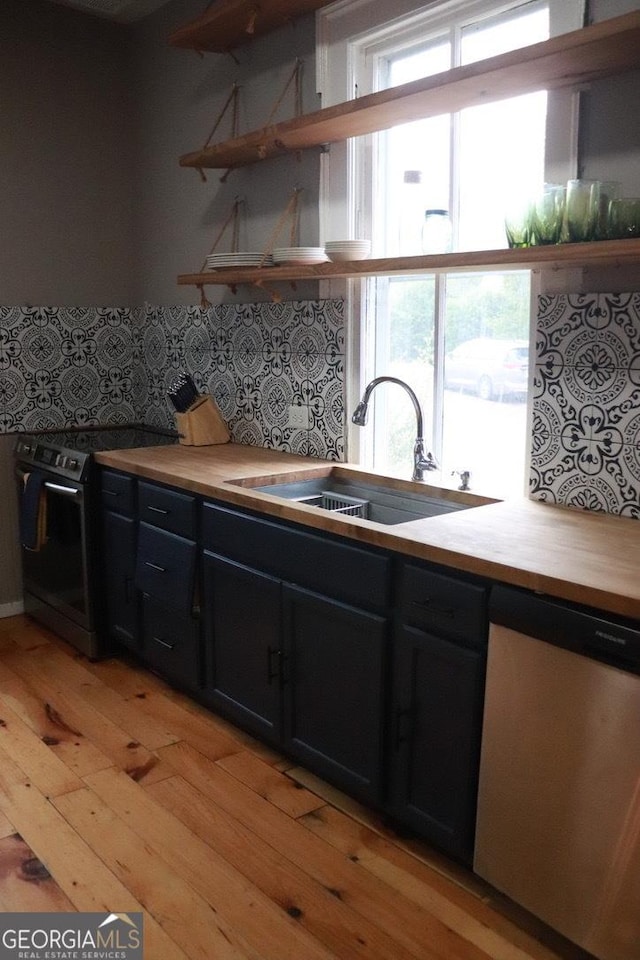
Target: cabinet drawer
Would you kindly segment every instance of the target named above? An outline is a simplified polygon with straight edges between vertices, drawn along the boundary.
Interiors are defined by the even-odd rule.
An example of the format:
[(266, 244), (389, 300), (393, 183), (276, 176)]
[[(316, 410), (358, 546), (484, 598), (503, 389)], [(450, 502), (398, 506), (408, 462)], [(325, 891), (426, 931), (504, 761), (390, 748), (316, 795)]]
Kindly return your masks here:
[(168, 610), (153, 600), (146, 598), (143, 605), (143, 616), (144, 656), (146, 661), (168, 679), (193, 688), (200, 685), (202, 676), (201, 651), (199, 631), (199, 622), (191, 617)]
[(135, 478), (110, 470), (101, 470), (101, 503), (108, 510), (128, 516), (133, 516), (135, 504)]
[(153, 525), (188, 538), (195, 539), (196, 533), (196, 502), (193, 496), (145, 482), (140, 482), (138, 494), (139, 504), (139, 516), (140, 520)]
[(205, 504), (203, 516), (203, 539), (205, 548), (256, 569), (312, 590), (352, 604), (378, 610), (386, 609), (391, 603), (390, 560), (387, 556), (331, 540), (303, 530), (288, 527), (211, 504)]
[(488, 591), (482, 584), (474, 584), (411, 564), (404, 564), (401, 575), (400, 602), (401, 615), (404, 622), (422, 627), (441, 636), (474, 646), (484, 645), (487, 641), (488, 621), (487, 607)]
[(139, 527), (138, 551), (136, 567), (136, 585), (139, 590), (167, 606), (186, 614), (191, 612), (194, 600), (196, 557), (196, 543), (143, 523)]

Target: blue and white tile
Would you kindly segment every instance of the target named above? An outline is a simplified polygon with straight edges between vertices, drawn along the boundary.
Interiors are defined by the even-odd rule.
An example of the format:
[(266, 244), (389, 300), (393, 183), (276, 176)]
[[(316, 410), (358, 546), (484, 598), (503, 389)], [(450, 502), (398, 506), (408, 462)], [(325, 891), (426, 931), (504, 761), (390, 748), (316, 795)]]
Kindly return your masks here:
[(562, 495), (569, 489), (576, 490), (587, 486), (586, 478), (577, 468), (575, 455), (567, 454), (563, 449), (560, 455), (549, 463), (539, 463), (532, 456), (530, 468), (529, 493), (532, 498), (551, 503), (563, 503)]
[(204, 374), (211, 359), (211, 339), (209, 329), (203, 321), (198, 322), (194, 321), (189, 322), (183, 333), (184, 353), (184, 360), (185, 368), (193, 375), (196, 371)]
[(545, 390), (534, 396), (532, 404), (533, 418), (533, 432), (559, 436), (566, 424), (578, 422), (582, 405), (572, 396), (562, 379), (547, 382)]
[(574, 338), (595, 339), (602, 322), (597, 294), (586, 295), (574, 295), (558, 294), (538, 297), (537, 313), (536, 338), (537, 350), (536, 359), (542, 354), (555, 350), (565, 354), (568, 345)]
[(624, 293), (622, 294), (599, 294), (599, 300), (600, 308), (607, 318), (607, 322), (599, 334), (599, 340), (608, 336), (613, 338), (621, 344), (621, 351), (627, 356), (635, 354), (640, 352), (640, 293)]
[(269, 370), (276, 375), (283, 375), (291, 370), (292, 362), (294, 358), (292, 347), (285, 330), (280, 327), (274, 327), (267, 332), (263, 341), (262, 354), (264, 360)]
[(216, 401), (224, 418), (228, 423), (236, 414), (237, 408), (236, 395), (238, 384), (231, 368), (224, 371), (210, 371), (206, 378), (203, 391), (212, 396)]
[(602, 418), (609, 426), (618, 430), (622, 435), (625, 443), (640, 444), (639, 422), (638, 417), (640, 413), (640, 386), (636, 386), (627, 378), (624, 387), (614, 399), (608, 401), (596, 392), (593, 397), (593, 401), (603, 410)]

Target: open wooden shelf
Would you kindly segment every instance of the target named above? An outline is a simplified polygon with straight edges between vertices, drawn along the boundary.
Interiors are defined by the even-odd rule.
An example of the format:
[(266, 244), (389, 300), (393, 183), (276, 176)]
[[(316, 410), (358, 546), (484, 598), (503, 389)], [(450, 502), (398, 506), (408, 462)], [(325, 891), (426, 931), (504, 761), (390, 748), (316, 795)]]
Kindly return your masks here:
[[(535, 44), (436, 75), (414, 81), (263, 128), (182, 156), (179, 163), (184, 167), (229, 169), (294, 152), (389, 128), (408, 122), (487, 103), (542, 89), (582, 86), (594, 80), (640, 67), (640, 10)], [(302, 7), (301, 0), (296, 0), (295, 6)], [(240, 0), (227, 0), (231, 4)]]
[(253, 37), (264, 34), (297, 18), (328, 5), (332, 0), (248, 0), (216, 0), (200, 17), (174, 30), (169, 37), (169, 43), (177, 47), (212, 52), (225, 52), (250, 41)]
[(403, 276), (421, 273), (436, 273), (481, 270), (558, 270), (574, 268), (622, 266), (640, 262), (640, 238), (575, 244), (571, 243), (527, 248), (464, 252), (436, 255), (377, 259), (343, 262), (328, 262), (312, 265), (291, 265), (259, 268), (245, 267), (178, 276), (178, 285), (225, 285), (234, 287), (242, 284), (265, 285), (281, 282), (358, 278), (390, 275)]

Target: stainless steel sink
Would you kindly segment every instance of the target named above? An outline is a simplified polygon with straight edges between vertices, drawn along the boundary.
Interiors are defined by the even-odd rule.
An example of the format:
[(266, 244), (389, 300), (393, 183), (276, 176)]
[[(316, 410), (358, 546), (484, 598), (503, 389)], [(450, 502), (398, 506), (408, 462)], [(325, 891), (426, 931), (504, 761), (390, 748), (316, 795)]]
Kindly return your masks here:
[[(277, 483), (264, 483), (263, 477), (258, 486), (244, 480), (241, 486), (251, 486), (252, 490), (348, 516), (354, 516), (383, 524), (392, 525), (414, 520), (433, 517), (475, 506), (475, 502), (463, 502), (434, 495), (420, 489), (398, 489), (397, 485), (391, 486), (363, 481), (350, 477), (346, 478), (332, 474)], [(404, 485), (413, 488), (413, 484)]]

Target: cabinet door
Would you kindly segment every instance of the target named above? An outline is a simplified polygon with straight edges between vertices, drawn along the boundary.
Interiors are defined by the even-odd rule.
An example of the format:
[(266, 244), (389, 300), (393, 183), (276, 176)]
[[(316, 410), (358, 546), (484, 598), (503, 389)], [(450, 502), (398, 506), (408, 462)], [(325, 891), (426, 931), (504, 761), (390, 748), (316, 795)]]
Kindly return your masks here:
[(199, 623), (194, 617), (177, 612), (160, 604), (149, 596), (142, 599), (142, 631), (145, 662), (169, 681), (191, 690), (198, 690), (201, 684), (201, 649)]
[(285, 744), (288, 750), (323, 776), (363, 799), (378, 801), (381, 795), (383, 748), (384, 679), (388, 621), (383, 617), (286, 585), (283, 589), (285, 621), (284, 691), (285, 695)]
[(195, 542), (142, 522), (139, 526), (137, 559), (135, 576), (137, 589), (164, 605), (186, 616), (190, 616), (196, 601), (196, 569), (197, 547)]
[(133, 518), (106, 511), (103, 515), (103, 549), (102, 566), (104, 582), (106, 617), (106, 626), (109, 637), (134, 649), (138, 648), (139, 644), (137, 592), (134, 585), (136, 557), (136, 525)]
[(278, 579), (205, 551), (204, 560), (204, 596), (206, 607), (205, 622), (209, 625), (207, 639), (207, 696), (213, 706), (243, 726), (270, 741), (277, 741), (281, 734), (281, 583)]
[(414, 628), (403, 626), (397, 633), (393, 666), (394, 674), (391, 725), (391, 799), (394, 813), (424, 837), (470, 863), (472, 857), (478, 774), (485, 664), (484, 654), (457, 645)]

